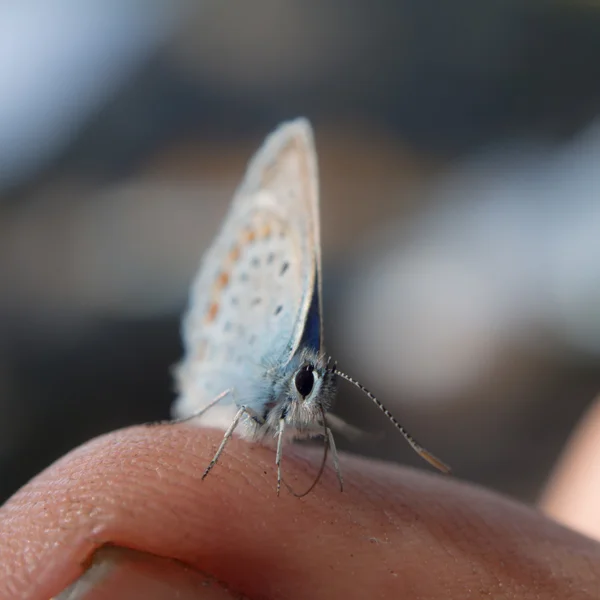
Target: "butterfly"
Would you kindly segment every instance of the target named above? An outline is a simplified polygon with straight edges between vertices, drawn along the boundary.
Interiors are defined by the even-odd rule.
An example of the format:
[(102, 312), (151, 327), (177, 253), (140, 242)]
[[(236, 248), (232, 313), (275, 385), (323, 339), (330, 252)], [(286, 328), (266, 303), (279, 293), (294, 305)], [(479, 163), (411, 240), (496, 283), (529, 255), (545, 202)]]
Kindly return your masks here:
[(340, 377), (361, 389), (388, 417), (418, 454), (439, 470), (449, 472), (446, 465), (417, 443), (375, 396), (354, 379), (340, 371), (324, 354), (318, 175), (312, 128), (306, 119), (299, 118), (281, 125), (269, 136), (250, 162), (219, 234), (205, 255), (191, 288), (189, 304), (182, 326), (185, 356), (175, 372), (179, 394), (173, 409), (174, 417), (185, 420), (197, 419), (204, 425), (225, 428), (223, 440), (203, 475), (203, 479), (215, 465), (234, 431), (253, 441), (276, 441), (277, 494), (282, 482), (281, 462), (284, 442), (290, 439), (323, 436), (325, 450), (321, 470), (311, 489), (321, 475), (329, 447), (341, 489), (343, 481), (332, 431), (335, 420), (330, 413)]

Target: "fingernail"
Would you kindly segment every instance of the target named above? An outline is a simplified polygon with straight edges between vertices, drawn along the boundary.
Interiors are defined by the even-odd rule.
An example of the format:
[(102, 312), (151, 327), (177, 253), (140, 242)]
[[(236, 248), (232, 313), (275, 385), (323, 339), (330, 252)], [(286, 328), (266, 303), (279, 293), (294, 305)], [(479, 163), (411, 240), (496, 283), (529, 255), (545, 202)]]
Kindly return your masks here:
[(211, 577), (187, 567), (179, 562), (132, 550), (113, 547), (103, 547), (95, 553), (91, 565), (81, 577), (55, 598), (55, 600), (111, 600), (132, 599), (159, 600), (176, 598), (180, 600), (200, 599), (205, 600), (241, 600), (242, 596), (232, 593)]

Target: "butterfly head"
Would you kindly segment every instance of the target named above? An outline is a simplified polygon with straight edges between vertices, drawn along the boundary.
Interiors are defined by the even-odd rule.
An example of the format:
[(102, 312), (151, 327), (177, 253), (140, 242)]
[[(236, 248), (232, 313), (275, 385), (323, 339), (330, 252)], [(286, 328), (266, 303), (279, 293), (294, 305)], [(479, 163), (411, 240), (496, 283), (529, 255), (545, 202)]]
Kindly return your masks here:
[(337, 384), (335, 368), (330, 365), (327, 359), (314, 350), (304, 349), (290, 360), (288, 364), (283, 367), (284, 371), (276, 380), (281, 381), (281, 387), (276, 392), (276, 397), (266, 418), (273, 426), (281, 417), (298, 433), (314, 431), (322, 428), (324, 414), (331, 408), (337, 389)]

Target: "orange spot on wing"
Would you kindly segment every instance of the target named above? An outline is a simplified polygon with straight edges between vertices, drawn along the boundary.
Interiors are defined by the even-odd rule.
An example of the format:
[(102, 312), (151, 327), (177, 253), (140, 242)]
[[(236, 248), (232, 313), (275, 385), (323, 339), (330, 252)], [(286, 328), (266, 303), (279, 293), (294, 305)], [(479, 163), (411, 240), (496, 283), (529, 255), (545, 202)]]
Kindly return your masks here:
[(222, 271), (218, 276), (216, 279), (215, 286), (218, 290), (221, 290), (227, 286), (229, 282), (229, 275), (226, 271)]
[(269, 238), (271, 235), (272, 231), (271, 226), (267, 223), (265, 223), (261, 228), (260, 232), (260, 236), (263, 238)]
[(229, 253), (228, 257), (230, 261), (235, 263), (239, 260), (240, 256), (240, 251), (239, 246), (235, 245), (237, 246), (233, 246)]
[(256, 233), (252, 230), (246, 230), (242, 236), (242, 244), (248, 244), (254, 242), (256, 238)]
[(209, 306), (209, 308), (206, 315), (206, 322), (210, 323), (210, 322), (214, 321), (217, 315), (219, 310), (219, 306), (218, 303), (214, 302)]

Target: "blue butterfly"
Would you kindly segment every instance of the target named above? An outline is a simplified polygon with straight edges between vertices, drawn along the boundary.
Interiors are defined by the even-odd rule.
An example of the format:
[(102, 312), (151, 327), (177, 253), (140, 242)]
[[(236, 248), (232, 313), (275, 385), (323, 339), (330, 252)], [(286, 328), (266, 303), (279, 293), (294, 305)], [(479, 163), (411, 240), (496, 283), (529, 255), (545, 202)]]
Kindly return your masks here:
[(276, 439), (277, 493), (282, 485), (281, 462), (283, 444), (286, 439), (322, 436), (326, 442), (321, 474), (329, 447), (341, 487), (343, 482), (331, 427), (341, 422), (328, 413), (335, 397), (339, 376), (362, 390), (391, 420), (417, 453), (441, 471), (448, 472), (449, 468), (417, 443), (380, 402), (358, 382), (340, 371), (327, 359), (323, 349), (321, 258), (317, 163), (311, 126), (305, 119), (298, 119), (282, 125), (270, 135), (251, 161), (219, 235), (205, 255), (191, 290), (189, 307), (183, 323), (185, 357), (177, 370), (179, 396), (174, 406), (174, 416), (183, 419), (198, 419), (202, 424), (226, 429), (224, 438), (203, 477), (212, 469), (235, 429), (246, 439), (264, 441)]

